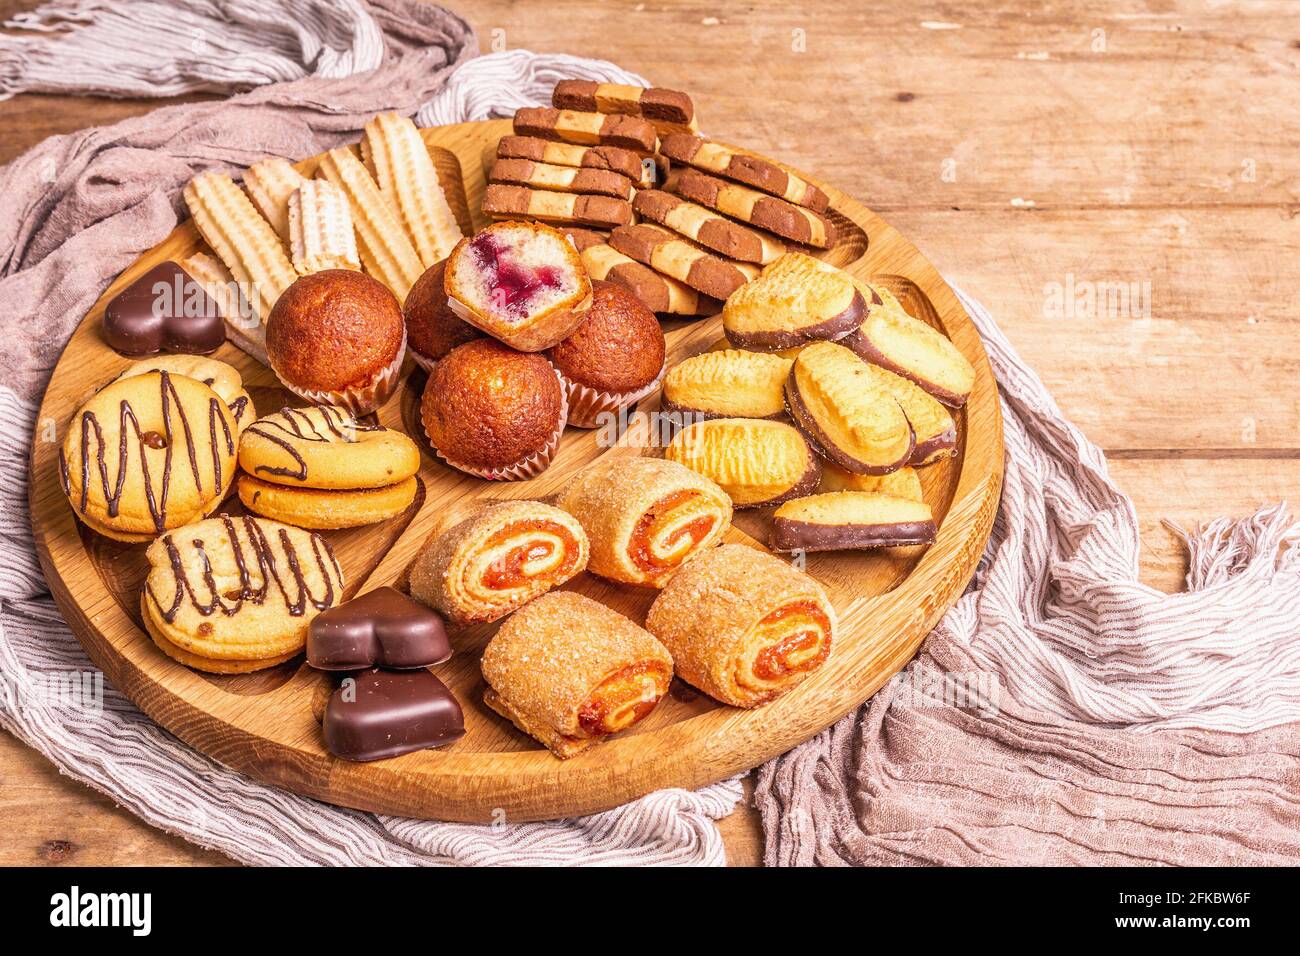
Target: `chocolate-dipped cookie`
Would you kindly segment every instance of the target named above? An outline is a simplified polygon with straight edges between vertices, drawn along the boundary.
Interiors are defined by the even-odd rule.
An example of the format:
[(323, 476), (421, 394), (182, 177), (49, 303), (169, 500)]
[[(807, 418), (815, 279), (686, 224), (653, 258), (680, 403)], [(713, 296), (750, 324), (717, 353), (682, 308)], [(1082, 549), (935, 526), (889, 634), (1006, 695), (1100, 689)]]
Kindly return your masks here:
[(904, 412), (892, 394), (878, 382), (871, 368), (846, 347), (830, 342), (818, 342), (799, 352), (786, 383), (786, 404), (797, 427), (820, 454), (846, 470), (862, 474), (883, 474), (907, 464), (914, 450), (915, 436)]
[(850, 278), (840, 270), (803, 253), (792, 252), (782, 256), (764, 268), (760, 275), (728, 298), (723, 309), (724, 332), (728, 341), (737, 348), (768, 352), (797, 347), (816, 341), (840, 339), (861, 326), (867, 311), (866, 301)]
[(786, 502), (775, 511), (768, 545), (777, 552), (816, 551), (928, 545), (935, 541), (936, 527), (930, 507), (924, 503), (873, 492), (843, 491), (815, 495)]
[(721, 350), (702, 353), (684, 360), (670, 370), (664, 381), (662, 404), (663, 410), (707, 418), (741, 418), (774, 419), (785, 415), (784, 386), (793, 362), (778, 355), (741, 350)]

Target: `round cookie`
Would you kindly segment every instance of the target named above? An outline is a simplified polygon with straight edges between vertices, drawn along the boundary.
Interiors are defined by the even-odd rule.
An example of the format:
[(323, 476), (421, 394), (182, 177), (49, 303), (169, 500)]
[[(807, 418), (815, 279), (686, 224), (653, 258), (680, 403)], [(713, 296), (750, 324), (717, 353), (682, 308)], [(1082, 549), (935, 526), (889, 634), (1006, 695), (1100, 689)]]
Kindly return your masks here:
[(340, 491), (277, 485), (242, 473), (236, 483), (239, 499), (248, 509), (268, 518), (303, 528), (322, 530), (356, 527), (382, 521), (402, 513), (413, 501), (418, 488), (418, 480), (413, 476), (387, 486)]
[(298, 409), (286, 407), (253, 423), (245, 432), (239, 444), (239, 464), (250, 476), (277, 484), (329, 490), (369, 489), (404, 482), (417, 472), (421, 461), (418, 446), (405, 433), (359, 421), (343, 407), (323, 405)]
[(204, 382), (163, 370), (146, 372), (113, 381), (90, 398), (72, 417), (60, 454), (60, 483), (78, 517), (94, 530), (116, 540), (140, 542), (210, 514), (225, 497), (235, 473), (238, 429), (227, 403)]
[(272, 658), (245, 660), (220, 660), (202, 657), (191, 653), (167, 640), (151, 620), (147, 610), (147, 596), (142, 594), (141, 607), (145, 629), (159, 649), (169, 657), (185, 666), (211, 673), (224, 674), (236, 674), (249, 673), (285, 663), (297, 656), (298, 652), (293, 651)]
[(140, 604), (146, 626), (163, 651), (192, 667), (219, 672), (270, 666), (300, 652), (305, 643), (309, 621), (318, 613), (343, 601), (343, 573), (325, 541), (315, 533), (261, 518), (222, 516), (197, 522), (158, 538), (145, 552), (149, 567)]
[(224, 362), (204, 356), (184, 354), (168, 354), (155, 356), (133, 363), (118, 376), (119, 380), (156, 371), (166, 371), (174, 375), (182, 375), (199, 381), (211, 388), (226, 402), (241, 433), (253, 422), (256, 416), (251, 398), (243, 386), (242, 377), (234, 367)]

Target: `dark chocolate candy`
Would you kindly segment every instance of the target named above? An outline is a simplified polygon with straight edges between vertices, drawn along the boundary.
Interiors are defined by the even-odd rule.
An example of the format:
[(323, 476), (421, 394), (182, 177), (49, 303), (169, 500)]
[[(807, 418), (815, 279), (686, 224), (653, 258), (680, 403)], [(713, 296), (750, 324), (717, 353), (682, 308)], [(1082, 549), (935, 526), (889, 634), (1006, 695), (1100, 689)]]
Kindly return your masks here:
[(126, 356), (143, 356), (161, 352), (203, 354), (215, 351), (225, 340), (224, 323), (217, 304), (197, 281), (175, 262), (166, 260), (148, 271), (108, 303), (103, 318), (103, 336), (111, 348)]
[(310, 622), (306, 646), (308, 664), (318, 669), (333, 671), (358, 669), (376, 666), (399, 669), (419, 668), (443, 663), (453, 655), (442, 616), (391, 587), (382, 587), (321, 613)]
[(392, 757), (418, 750), (444, 746), (460, 739), (464, 733), (463, 713), (460, 705), (445, 685), (428, 670), (392, 671), (372, 669), (347, 677), (331, 696), (325, 707), (322, 724), (326, 746), (336, 757), (356, 761), (368, 761)]

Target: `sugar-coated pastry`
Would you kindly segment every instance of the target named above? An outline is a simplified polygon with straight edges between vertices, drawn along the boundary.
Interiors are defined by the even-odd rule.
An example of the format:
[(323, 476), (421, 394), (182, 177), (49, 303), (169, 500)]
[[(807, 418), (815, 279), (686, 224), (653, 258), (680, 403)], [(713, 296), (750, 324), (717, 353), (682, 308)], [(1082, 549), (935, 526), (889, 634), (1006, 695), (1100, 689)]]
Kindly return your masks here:
[(399, 300), (388, 288), (371, 276), (347, 269), (331, 269), (300, 277), (277, 300), (266, 323), (266, 344), (271, 367), (286, 388), (313, 403), (344, 406), (358, 415), (371, 412), (384, 402), (395, 389), (406, 348), (406, 330)]
[(774, 551), (785, 552), (901, 547), (933, 544), (937, 530), (930, 507), (922, 502), (874, 492), (858, 491), (840, 491), (814, 495), (789, 501), (780, 506), (774, 514), (769, 544)]
[(582, 322), (590, 306), (592, 294), (590, 281), (575, 248), (560, 231), (538, 223), (500, 222), (459, 243), (447, 261), (444, 282), (450, 308), (461, 318), (515, 349), (532, 352), (545, 350), (570, 335)]
[(457, 346), (485, 335), (481, 330), (460, 318), (449, 306), (445, 288), (445, 261), (439, 261), (426, 270), (411, 288), (403, 307), (403, 311), (406, 324), (408, 352), (416, 363), (427, 371), (432, 369), (433, 364)]
[(786, 404), (797, 427), (822, 456), (849, 471), (864, 474), (883, 474), (909, 463), (915, 444), (915, 436), (907, 418), (892, 392), (880, 383), (872, 368), (846, 347), (832, 342), (818, 342), (803, 349), (795, 360), (786, 385)]
[(419, 449), (409, 436), (399, 431), (363, 421), (339, 406), (314, 406), (294, 408), (285, 407), (252, 423), (240, 441), (239, 458), (243, 471), (261, 480), (283, 485), (332, 490), (368, 489), (404, 481), (415, 474), (420, 464)]
[(653, 312), (685, 316), (712, 315), (721, 310), (722, 303), (701, 293), (682, 282), (659, 272), (603, 243), (589, 243), (579, 246), (583, 263), (592, 279), (616, 282), (629, 288), (643, 304)]
[(734, 347), (759, 351), (773, 351), (801, 346), (814, 341), (841, 338), (861, 326), (866, 313), (866, 304), (862, 295), (846, 273), (803, 253), (792, 252), (784, 255), (764, 268), (760, 275), (728, 299), (723, 310), (724, 334)]
[(674, 90), (581, 80), (562, 80), (557, 83), (552, 96), (552, 104), (556, 109), (640, 116), (650, 121), (661, 135), (672, 132), (693, 131), (696, 127), (694, 105), (688, 94)]
[(583, 321), (572, 334), (546, 351), (546, 356), (559, 373), (567, 390), (568, 424), (586, 428), (597, 427), (602, 416), (631, 406), (656, 388), (664, 371), (666, 348), (663, 332), (655, 315), (626, 287), (612, 282), (594, 281), (592, 303)]
[(785, 413), (784, 387), (793, 361), (778, 355), (742, 350), (720, 350), (706, 352), (684, 360), (670, 370), (664, 381), (662, 406), (665, 410), (709, 418), (781, 418)]
[(482, 673), (488, 686), (483, 699), (487, 705), (546, 746), (557, 758), (566, 759), (607, 737), (627, 729), (647, 716), (667, 691), (673, 675), (673, 660), (663, 646), (644, 629), (602, 604), (575, 592), (557, 592), (542, 597), (510, 617), (487, 646), (482, 661)]
[(883, 289), (875, 289), (883, 307), (871, 309), (860, 327), (841, 341), (867, 361), (912, 381), (944, 404), (954, 408), (962, 407), (974, 385), (975, 369), (956, 346), (939, 331), (907, 313), (893, 296)]
[(618, 227), (611, 233), (610, 246), (623, 254), (714, 299), (723, 300), (760, 273), (756, 265), (721, 258), (661, 227), (650, 223)]
[(197, 380), (211, 388), (227, 405), (240, 433), (255, 420), (255, 410), (249, 395), (243, 386), (242, 377), (234, 367), (224, 362), (201, 356), (177, 354), (158, 356), (133, 363), (118, 376), (119, 380), (138, 375), (163, 371)]
[(828, 197), (823, 191), (781, 166), (688, 133), (676, 133), (663, 136), (660, 152), (673, 161), (741, 183), (819, 213), (824, 213), (829, 205)]
[(575, 576), (588, 565), (589, 541), (580, 523), (567, 512), (538, 501), (517, 500), (488, 505), (435, 532), (410, 569), (410, 589), (412, 596), (460, 624), (495, 621)]
[(421, 405), (421, 416), (425, 432), (438, 455), (452, 467), (488, 480), (519, 480), (533, 477), (548, 468), (567, 419), (567, 396), (556, 371), (542, 355), (517, 351), (486, 337), (457, 347), (435, 365), (426, 385)]
[(741, 544), (731, 544), (703, 553), (682, 567), (651, 606), (646, 627), (670, 651), (678, 676), (723, 703), (741, 707), (758, 707), (793, 689), (824, 663), (831, 651), (836, 625), (836, 614), (819, 582), (778, 558)]
[(775, 238), (735, 222), (716, 212), (664, 191), (643, 189), (637, 193), (633, 203), (634, 210), (645, 218), (653, 221), (725, 257), (746, 262), (763, 264), (772, 262), (786, 251), (784, 244)]
[(615, 457), (609, 456), (580, 471), (560, 493), (555, 503), (580, 521), (592, 546), (588, 570), (614, 581), (641, 586), (661, 587), (684, 562), (719, 543), (731, 525), (732, 502), (716, 483), (673, 461), (642, 457)]
[(918, 502), (923, 501), (923, 493), (919, 475), (913, 467), (906, 466), (884, 475), (861, 475), (848, 471), (828, 462), (823, 464), (822, 479), (818, 489), (819, 493), (845, 491), (875, 492)]
[(784, 422), (756, 419), (724, 418), (696, 422), (681, 430), (665, 449), (664, 456), (717, 483), (731, 499), (736, 508), (764, 507), (810, 493), (818, 486), (821, 464), (799, 431)]
[(191, 276), (176, 262), (168, 260), (153, 267), (129, 285), (106, 305), (102, 322), (103, 336), (108, 345), (120, 354), (133, 357), (161, 353), (207, 354), (219, 348), (225, 341), (225, 327), (218, 303), (210, 297), (201, 284)]
[(261, 518), (220, 516), (187, 525), (157, 538), (146, 552), (149, 570), (140, 602), (145, 627), (161, 650), (187, 666), (216, 673), (240, 673), (279, 664), (302, 652), (311, 619), (342, 600), (343, 573), (325, 541), (314, 533)]
[(132, 375), (111, 382), (89, 399), (72, 417), (58, 458), (61, 487), (79, 519), (93, 530), (117, 540), (139, 543), (208, 515), (223, 501), (234, 475), (238, 428), (230, 407), (214, 389), (200, 381), (163, 370)]
[(739, 184), (716, 178), (690, 168), (674, 171), (668, 189), (687, 200), (704, 206), (746, 223), (769, 231), (785, 239), (821, 249), (831, 249), (837, 242), (837, 232), (833, 223), (822, 214)]

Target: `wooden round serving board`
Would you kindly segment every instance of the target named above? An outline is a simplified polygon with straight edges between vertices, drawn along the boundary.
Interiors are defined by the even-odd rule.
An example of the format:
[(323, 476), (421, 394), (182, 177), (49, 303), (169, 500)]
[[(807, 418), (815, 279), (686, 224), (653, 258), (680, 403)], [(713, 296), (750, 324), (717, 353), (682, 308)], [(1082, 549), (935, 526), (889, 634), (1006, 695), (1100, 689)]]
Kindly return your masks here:
[[(937, 542), (917, 560), (878, 551), (809, 555), (806, 569), (824, 585), (839, 614), (840, 631), (828, 662), (802, 686), (768, 706), (746, 711), (719, 705), (679, 683), (647, 719), (626, 733), (563, 762), (483, 706), (479, 656), (496, 627), (481, 626), (454, 633), (455, 657), (434, 670), (464, 705), (467, 734), (453, 746), (371, 763), (339, 761), (326, 752), (314, 711), (330, 678), (297, 660), (257, 674), (223, 677), (194, 672), (164, 656), (141, 629), (138, 597), (146, 569), (143, 546), (126, 546), (94, 534), (75, 520), (56, 477), (58, 448), (71, 415), (90, 394), (130, 363), (103, 343), (99, 329), (104, 305), (157, 262), (190, 256), (202, 243), (188, 221), (115, 280), (74, 333), (55, 370), (40, 411), (33, 448), (29, 494), (37, 549), (56, 602), (97, 666), (155, 721), (206, 755), (260, 780), (332, 803), (396, 815), (465, 821), (522, 821), (577, 815), (609, 808), (662, 787), (695, 788), (758, 765), (817, 733), (864, 701), (911, 659), (921, 641), (970, 581), (993, 523), (1003, 474), (1003, 440), (996, 386), (977, 333), (952, 291), (911, 243), (869, 210), (832, 187), (818, 183), (828, 193), (841, 240), (824, 258), (894, 292), (908, 311), (946, 333), (978, 370), (974, 390), (958, 418), (959, 456), (920, 470), (925, 496), (939, 522)], [(448, 469), (433, 456), (418, 422), (418, 402), (426, 377), (407, 361), (408, 381), (378, 414), (382, 423), (408, 431), (425, 449), (420, 491), (408, 512), (383, 524), (326, 534), (343, 566), (350, 596), (388, 583), (404, 588), (406, 571), (439, 514), (466, 498), (544, 498), (600, 454), (641, 454), (649, 429), (636, 418), (616, 448), (602, 448), (594, 432), (569, 428), (549, 471), (525, 483), (488, 483)], [(483, 226), (484, 161), (511, 123), (500, 120), (423, 130), (444, 186), (464, 229)], [(270, 371), (228, 343), (215, 356), (239, 368), (260, 415), (290, 401)], [(569, 585), (641, 622), (657, 591), (619, 586), (584, 573)], [(717, 343), (721, 335), (720, 318), (665, 322), (670, 366)], [(738, 512), (728, 540), (763, 547), (771, 510)], [(233, 494), (225, 507), (234, 514), (241, 508)], [(310, 159), (297, 165), (307, 173), (317, 164)], [(639, 410), (658, 408), (656, 395)]]

